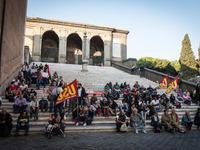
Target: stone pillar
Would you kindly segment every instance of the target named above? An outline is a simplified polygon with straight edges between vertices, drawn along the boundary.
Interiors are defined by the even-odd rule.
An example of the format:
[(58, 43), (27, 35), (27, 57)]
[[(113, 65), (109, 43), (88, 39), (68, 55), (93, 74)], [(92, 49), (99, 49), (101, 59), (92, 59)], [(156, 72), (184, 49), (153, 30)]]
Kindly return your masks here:
[(85, 32), (83, 37), (83, 41), (82, 54), (82, 70), (80, 71), (85, 72), (89, 71), (87, 69), (88, 62), (87, 57), (87, 42), (88, 44), (87, 39), (87, 33)]
[(86, 44), (86, 58), (89, 62), (90, 56), (90, 39), (87, 39)]
[(61, 63), (66, 63), (66, 38), (62, 37), (60, 37), (59, 42), (59, 55), (58, 62)]
[(104, 66), (111, 66), (111, 56), (110, 58), (111, 54), (111, 50), (110, 52), (111, 48), (111, 41), (105, 40), (104, 43)]
[(127, 59), (127, 35), (125, 35), (122, 39), (122, 44), (121, 42), (122, 46), (121, 45), (122, 48), (121, 53), (121, 57), (122, 61)]
[(33, 61), (39, 61), (37, 62), (41, 61), (41, 50), (42, 40), (40, 35), (35, 35), (33, 38), (33, 53), (32, 57)]

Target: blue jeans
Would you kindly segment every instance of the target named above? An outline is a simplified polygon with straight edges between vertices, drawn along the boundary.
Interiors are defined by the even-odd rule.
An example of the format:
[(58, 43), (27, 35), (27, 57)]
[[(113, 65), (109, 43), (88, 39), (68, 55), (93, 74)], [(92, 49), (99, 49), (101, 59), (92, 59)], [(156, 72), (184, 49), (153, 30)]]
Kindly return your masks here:
[(40, 89), (40, 85), (42, 81), (42, 79), (38, 80), (37, 81), (37, 89), (39, 90)]
[(55, 106), (54, 107), (54, 114), (57, 118), (57, 109), (59, 109), (59, 113), (61, 117), (62, 114), (63, 102)]
[(146, 117), (147, 112), (143, 111), (140, 112), (140, 113), (142, 117)]
[(162, 110), (162, 108), (160, 107), (156, 107), (156, 112), (161, 112)]
[(29, 128), (29, 123), (26, 123), (25, 126), (21, 126), (21, 124), (19, 123), (17, 123), (16, 128), (16, 132), (17, 132), (21, 129), (25, 129), (28, 134)]
[(191, 100), (185, 100), (184, 103), (187, 104), (191, 105)]
[(47, 83), (48, 78), (47, 80), (47, 78), (43, 78), (44, 89), (46, 85)]
[(16, 105), (13, 105), (14, 112), (20, 112), (24, 110), (26, 110), (27, 106), (27, 105), (20, 106)]
[(51, 97), (50, 106), (50, 112), (52, 112), (53, 104), (54, 106), (57, 99), (57, 96), (56, 95), (52, 95)]
[(139, 129), (137, 129), (141, 124), (142, 126), (142, 130), (145, 130), (145, 127), (143, 121), (142, 123), (142, 119), (137, 125), (137, 128), (133, 122), (132, 121), (132, 125), (135, 131)]
[(85, 124), (87, 122), (88, 118), (88, 116), (81, 117), (79, 114), (77, 121), (77, 122), (81, 122), (79, 121), (84, 120)]

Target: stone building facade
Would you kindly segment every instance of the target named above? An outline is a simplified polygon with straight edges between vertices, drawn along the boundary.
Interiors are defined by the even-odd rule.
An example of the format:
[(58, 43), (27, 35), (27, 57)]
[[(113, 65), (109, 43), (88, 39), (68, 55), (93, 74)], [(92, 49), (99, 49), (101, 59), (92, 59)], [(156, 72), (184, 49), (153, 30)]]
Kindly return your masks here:
[(18, 73), (21, 67), (23, 62), (24, 48), (24, 44), (25, 24), (26, 16), (27, 4), (27, 0), (0, 0), (0, 94), (5, 93), (6, 88), (15, 77)]
[(85, 54), (89, 64), (93, 65), (97, 65), (102, 63), (106, 66), (110, 66), (112, 61), (122, 61), (127, 59), (127, 34), (130, 32), (127, 30), (123, 30), (109, 27), (78, 23), (45, 19), (27, 17), (26, 19), (25, 46), (29, 46), (31, 56), (33, 61), (52, 62), (64, 63), (75, 64), (81, 64), (83, 52), (82, 52), (84, 45), (84, 32), (86, 35), (86, 50)]

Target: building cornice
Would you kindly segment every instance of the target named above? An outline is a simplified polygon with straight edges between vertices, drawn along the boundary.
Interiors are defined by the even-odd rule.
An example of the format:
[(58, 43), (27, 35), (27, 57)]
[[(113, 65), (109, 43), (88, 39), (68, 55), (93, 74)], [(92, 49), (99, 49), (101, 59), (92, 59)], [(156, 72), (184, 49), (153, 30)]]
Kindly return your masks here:
[(28, 22), (43, 23), (49, 24), (60, 25), (64, 26), (77, 27), (81, 28), (90, 29), (101, 30), (108, 31), (116, 33), (120, 33), (127, 34), (130, 32), (128, 30), (124, 30), (110, 27), (102, 26), (87, 24), (79, 23), (64, 21), (53, 20), (40, 18), (27, 17), (26, 20), (27, 24)]

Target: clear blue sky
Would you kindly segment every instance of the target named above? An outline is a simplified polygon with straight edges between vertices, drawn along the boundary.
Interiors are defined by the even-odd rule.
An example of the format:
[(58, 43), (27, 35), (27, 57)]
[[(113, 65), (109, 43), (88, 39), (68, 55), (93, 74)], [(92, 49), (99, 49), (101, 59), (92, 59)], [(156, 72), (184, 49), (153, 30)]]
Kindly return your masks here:
[(60, 20), (83, 23), (107, 26), (129, 30), (130, 32), (127, 38), (127, 42), (128, 58), (139, 58), (147, 56), (171, 60), (175, 60), (179, 59), (183, 39), (185, 34), (188, 33), (191, 41), (193, 51), (197, 59), (198, 57), (198, 50), (200, 39), (200, 0), (28, 0), (28, 5), (27, 16), (32, 17), (37, 17), (49, 19)]

